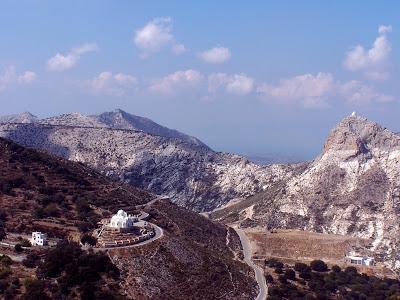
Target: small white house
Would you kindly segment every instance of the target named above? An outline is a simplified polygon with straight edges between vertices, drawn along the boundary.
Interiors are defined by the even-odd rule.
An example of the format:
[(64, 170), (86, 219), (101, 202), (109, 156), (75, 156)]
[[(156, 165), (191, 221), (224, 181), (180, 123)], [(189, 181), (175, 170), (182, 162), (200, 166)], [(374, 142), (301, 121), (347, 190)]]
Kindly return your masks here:
[(374, 265), (374, 258), (366, 256), (359, 256), (355, 254), (351, 253), (346, 257), (348, 261), (352, 264), (359, 265), (367, 266), (371, 266)]
[(136, 216), (128, 215), (125, 211), (121, 210), (120, 210), (116, 213), (118, 214), (113, 215), (109, 224), (109, 227), (113, 228), (126, 229), (131, 228), (135, 225), (133, 224), (139, 220)]
[(44, 246), (48, 244), (47, 238), (47, 234), (40, 232), (32, 232), (31, 244), (34, 246)]

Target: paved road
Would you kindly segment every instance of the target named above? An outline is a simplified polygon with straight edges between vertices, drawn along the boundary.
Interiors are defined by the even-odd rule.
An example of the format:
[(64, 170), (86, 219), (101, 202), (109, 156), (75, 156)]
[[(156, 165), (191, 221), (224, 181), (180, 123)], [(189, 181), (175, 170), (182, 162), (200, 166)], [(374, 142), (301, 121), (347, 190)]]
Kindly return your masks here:
[[(146, 223), (150, 225), (154, 228), (155, 234), (153, 237), (147, 240), (131, 245), (123, 246), (111, 247), (103, 248), (105, 247), (94, 248), (93, 247), (94, 251), (102, 251), (110, 249), (121, 249), (126, 248), (139, 247), (145, 245), (163, 237), (164, 234), (163, 229), (152, 223), (148, 222)], [(144, 221), (140, 221), (138, 222), (142, 222)]]
[(234, 229), (240, 238), (243, 249), (244, 257), (244, 261), (254, 270), (257, 283), (258, 283), (260, 290), (258, 295), (255, 300), (263, 300), (267, 299), (268, 292), (268, 288), (267, 286), (265, 277), (262, 268), (252, 262), (252, 251), (250, 243), (244, 231), (238, 228), (234, 228)]

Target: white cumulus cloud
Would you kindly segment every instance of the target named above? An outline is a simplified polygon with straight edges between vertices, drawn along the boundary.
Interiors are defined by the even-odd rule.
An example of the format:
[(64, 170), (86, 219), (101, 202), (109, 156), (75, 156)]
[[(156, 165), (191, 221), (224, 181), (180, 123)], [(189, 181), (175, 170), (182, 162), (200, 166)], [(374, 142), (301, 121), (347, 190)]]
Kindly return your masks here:
[(385, 26), (387, 25), (380, 25), (378, 29), (378, 31), (381, 35), (382, 34), (389, 32), (392, 32), (392, 27), (391, 25)]
[(202, 52), (197, 55), (204, 61), (208, 63), (215, 64), (220, 64), (224, 63), (230, 59), (232, 55), (229, 49), (224, 47), (216, 47)]
[(208, 88), (209, 92), (215, 92), (219, 89), (223, 89), (225, 92), (237, 95), (246, 95), (252, 92), (254, 87), (254, 80), (250, 77), (249, 77), (244, 74), (238, 74), (230, 75), (223, 73), (218, 73), (214, 74), (210, 74), (208, 77)]
[(15, 66), (7, 66), (3, 72), (4, 73), (0, 73), (0, 91), (2, 91), (12, 86), (14, 86), (18, 84), (23, 85), (29, 84), (36, 80), (37, 76), (36, 72), (30, 71), (26, 71), (22, 73), (21, 74), (17, 73)]
[(186, 50), (185, 45), (175, 42), (175, 38), (172, 32), (172, 18), (168, 17), (159, 17), (161, 18), (156, 18), (147, 23), (145, 26), (135, 31), (134, 38), (134, 43), (141, 51), (141, 57), (143, 58), (147, 57), (152, 54), (158, 52), (165, 47), (170, 46), (173, 53), (177, 55), (184, 53)]
[(371, 48), (366, 50), (362, 45), (358, 45), (349, 50), (344, 61), (344, 67), (351, 71), (362, 71), (366, 77), (372, 80), (383, 80), (388, 79), (389, 75), (388, 69), (389, 65), (389, 60), (392, 49), (386, 33), (392, 32), (392, 27), (390, 26), (381, 25), (378, 30), (379, 36), (375, 40)]
[(111, 96), (121, 96), (125, 95), (128, 89), (136, 86), (137, 82), (137, 78), (132, 75), (120, 73), (114, 74), (108, 71), (104, 71), (94, 78), (88, 82), (89, 87), (92, 92), (96, 94), (105, 94)]
[(328, 73), (321, 73), (321, 72), (315, 75), (309, 74), (300, 75), (290, 78), (280, 80), (279, 84), (275, 85), (265, 84), (260, 85), (257, 89), (258, 93), (264, 98), (268, 100), (275, 100), (292, 103), (299, 102), (306, 108), (321, 107), (327, 107), (327, 96), (334, 92), (335, 84), (332, 74)]
[(83, 54), (96, 51), (98, 50), (98, 46), (94, 43), (86, 43), (73, 48), (69, 53), (65, 54), (58, 53), (47, 61), (47, 66), (48, 70), (53, 71), (62, 71), (73, 68), (76, 65)]
[(186, 90), (198, 86), (203, 80), (203, 76), (199, 71), (189, 69), (184, 71), (177, 71), (162, 78), (155, 81), (149, 88), (152, 91), (161, 94), (166, 95), (170, 95), (182, 90)]
[(345, 98), (348, 103), (359, 105), (367, 104), (373, 102), (389, 102), (394, 100), (393, 96), (386, 95), (378, 92), (373, 88), (364, 84), (361, 81), (353, 80), (343, 84), (340, 88), (340, 94)]
[(37, 74), (35, 72), (31, 71), (25, 71), (24, 73), (18, 76), (18, 82), (24, 84), (28, 84), (36, 80), (37, 76)]

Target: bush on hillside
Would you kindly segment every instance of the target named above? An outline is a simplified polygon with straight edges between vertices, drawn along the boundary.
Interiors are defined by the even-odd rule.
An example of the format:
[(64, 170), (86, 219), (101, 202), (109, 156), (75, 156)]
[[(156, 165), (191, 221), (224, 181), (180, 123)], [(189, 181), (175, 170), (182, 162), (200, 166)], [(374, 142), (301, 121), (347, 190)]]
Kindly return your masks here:
[(295, 271), (300, 272), (310, 267), (307, 264), (303, 263), (295, 263), (294, 268)]
[(311, 269), (318, 272), (326, 272), (328, 269), (328, 267), (324, 261), (320, 260), (313, 260), (310, 264)]

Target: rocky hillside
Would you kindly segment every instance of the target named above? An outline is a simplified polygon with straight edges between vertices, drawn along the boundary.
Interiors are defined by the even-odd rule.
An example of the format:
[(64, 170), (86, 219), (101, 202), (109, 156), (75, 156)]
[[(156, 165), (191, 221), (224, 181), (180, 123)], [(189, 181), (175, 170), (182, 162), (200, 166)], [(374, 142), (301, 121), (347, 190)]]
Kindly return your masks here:
[(0, 123), (33, 123), (38, 121), (39, 119), (35, 116), (28, 112), (24, 112), (24, 113), (12, 115), (0, 116)]
[(213, 151), (198, 140), (156, 124), (150, 120), (134, 116), (121, 111), (117, 111), (94, 116), (85, 116), (78, 114), (70, 114), (41, 120), (37, 122), (28, 124), (6, 123), (0, 125), (0, 135), (23, 145), (44, 150), (67, 159), (84, 163), (107, 175), (118, 178), (124, 182), (143, 188), (157, 194), (164, 194), (180, 205), (199, 211), (210, 211), (225, 204), (231, 200), (250, 196), (267, 188), (273, 183), (291, 175), (292, 167), (282, 165), (262, 166), (249, 162), (245, 157)]
[(207, 146), (198, 139), (180, 132), (160, 125), (147, 118), (142, 117), (131, 114), (119, 109), (111, 112), (106, 112), (96, 115), (92, 115), (88, 116), (77, 113), (65, 114), (58, 116), (38, 120), (38, 122), (42, 124), (55, 125), (87, 127), (103, 127), (115, 129), (121, 129), (137, 131), (141, 131), (149, 134), (163, 137), (180, 139), (190, 144), (207, 147)]
[(243, 226), (261, 226), (269, 229), (280, 228), (309, 230), (318, 232), (348, 235), (372, 239), (369, 249), (373, 251), (378, 259), (385, 262), (392, 268), (400, 269), (399, 239), (400, 193), (400, 136), (364, 118), (356, 116), (349, 116), (342, 120), (330, 133), (321, 155), (309, 164), (304, 164), (293, 177), (278, 182), (266, 190), (237, 204), (215, 212), (212, 217), (230, 222), (242, 222)]
[[(89, 263), (109, 259), (105, 256), (83, 253), (72, 245), (61, 246), (46, 254), (44, 264), (39, 264), (35, 273), (35, 265), (32, 261), (27, 267), (18, 263), (14, 264), (11, 273), (2, 273), (0, 293), (4, 291), (3, 287), (12, 286), (19, 276), (21, 280), (29, 276), (37, 276), (41, 279), (25, 285), (26, 292), (33, 290), (42, 293), (40, 299), (80, 298), (83, 293), (93, 293), (93, 288), (108, 294), (117, 293), (131, 299), (253, 299), (258, 290), (249, 267), (235, 257), (240, 257), (240, 244), (233, 230), (229, 232), (225, 226), (213, 222), (197, 214), (178, 207), (166, 200), (148, 201), (155, 198), (152, 194), (111, 180), (79, 163), (72, 162), (22, 147), (10, 141), (0, 139), (0, 210), (1, 227), (5, 229), (7, 236), (30, 234), (34, 230), (44, 231), (51, 237), (78, 239), (83, 233), (90, 233), (95, 227), (100, 218), (114, 213), (120, 208), (133, 209), (138, 205), (144, 205), (144, 209), (150, 214), (150, 222), (158, 224), (164, 231), (163, 237), (149, 244), (129, 249), (114, 249), (109, 253), (113, 264), (117, 266), (120, 274), (118, 280), (111, 267), (107, 267), (109, 273), (114, 275), (110, 278), (93, 272), (104, 272), (103, 267), (98, 266), (94, 271)], [(76, 274), (68, 272), (77, 266), (67, 260), (70, 254), (85, 263), (84, 269), (78, 268)], [(19, 298), (19, 293), (24, 293), (24, 289), (17, 286), (13, 289), (13, 299)], [(66, 248), (72, 249), (74, 253), (64, 253)], [(88, 284), (82, 285), (80, 280), (89, 280)], [(44, 298), (43, 291), (49, 296)], [(25, 299), (32, 299), (25, 295)]]

